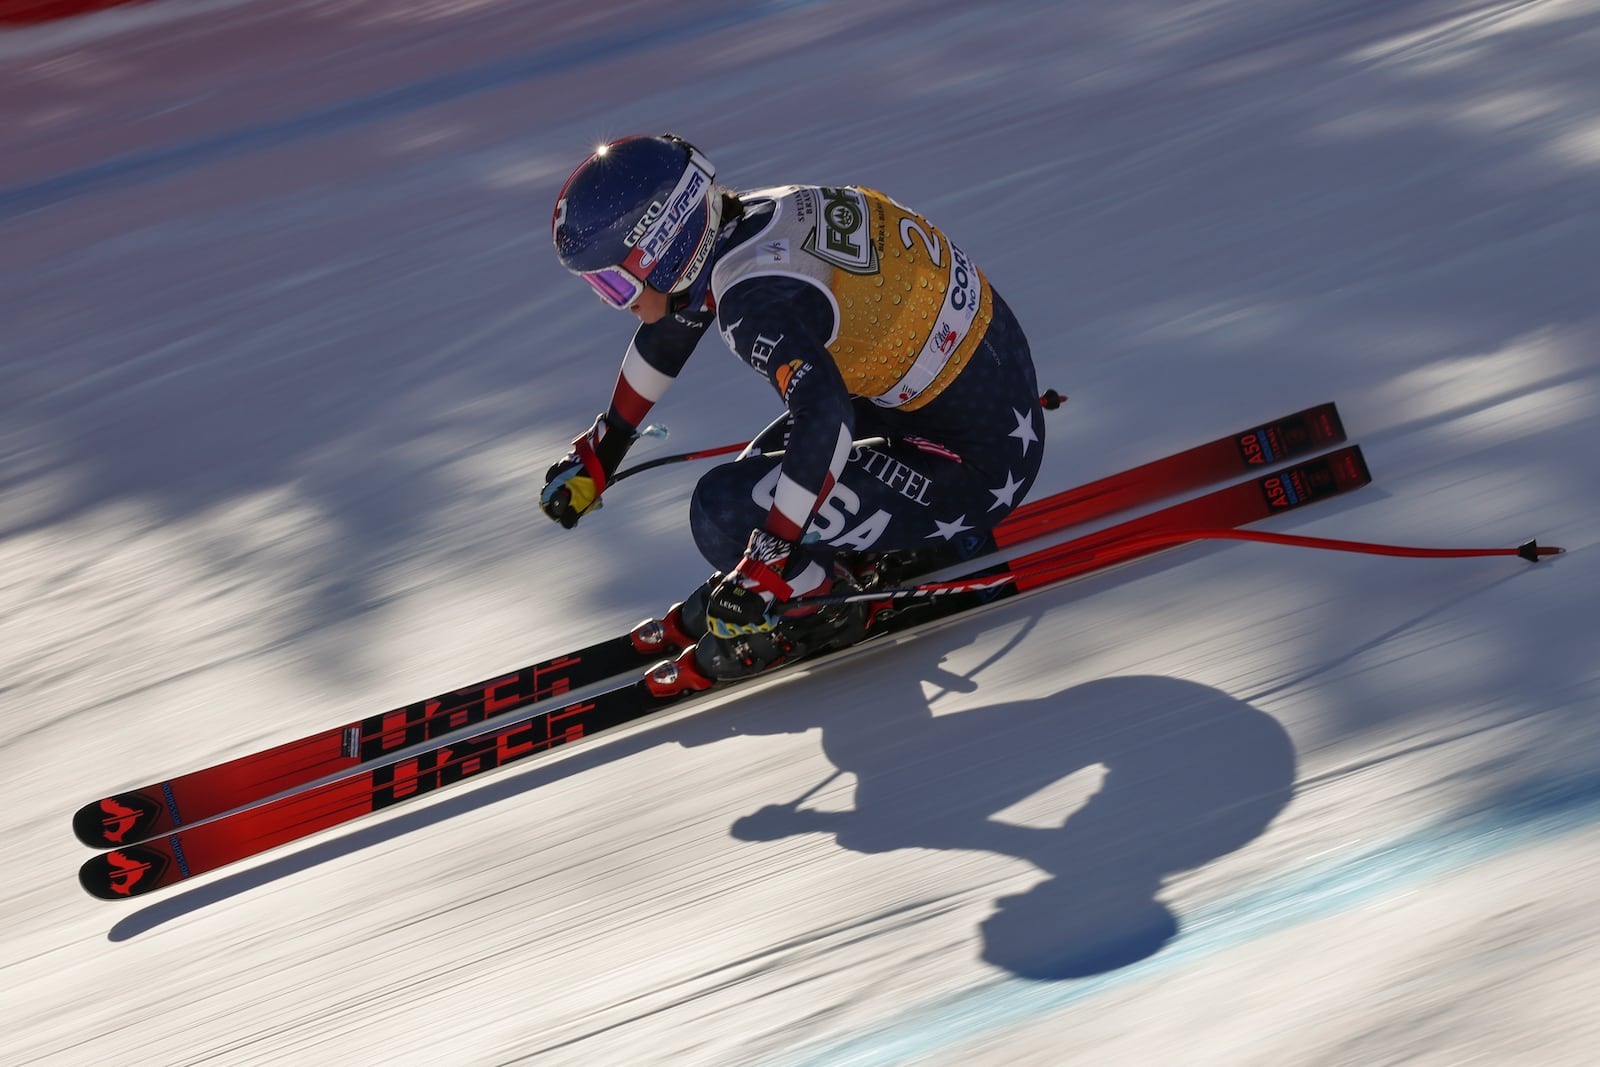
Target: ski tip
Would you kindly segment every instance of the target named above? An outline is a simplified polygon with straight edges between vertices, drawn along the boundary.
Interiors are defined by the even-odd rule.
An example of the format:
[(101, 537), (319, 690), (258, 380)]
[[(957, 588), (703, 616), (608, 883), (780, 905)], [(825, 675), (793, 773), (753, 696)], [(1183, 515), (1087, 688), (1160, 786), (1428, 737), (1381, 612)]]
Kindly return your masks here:
[(98, 848), (111, 847), (112, 843), (105, 840), (104, 827), (100, 809), (100, 801), (82, 806), (73, 816), (72, 825), (75, 836), (86, 846)]
[(102, 900), (118, 900), (142, 894), (161, 887), (170, 861), (159, 851), (146, 847), (135, 846), (98, 855), (85, 862), (79, 869), (79, 882), (88, 894)]
[(159, 803), (138, 793), (128, 793), (105, 798), (85, 805), (74, 814), (72, 822), (74, 833), (82, 843), (93, 848), (113, 848), (142, 839), (150, 835), (162, 811)]
[(1530, 562), (1538, 562), (1542, 557), (1563, 554), (1566, 550), (1557, 546), (1540, 546), (1535, 539), (1531, 539), (1518, 546), (1516, 552), (1519, 557)]

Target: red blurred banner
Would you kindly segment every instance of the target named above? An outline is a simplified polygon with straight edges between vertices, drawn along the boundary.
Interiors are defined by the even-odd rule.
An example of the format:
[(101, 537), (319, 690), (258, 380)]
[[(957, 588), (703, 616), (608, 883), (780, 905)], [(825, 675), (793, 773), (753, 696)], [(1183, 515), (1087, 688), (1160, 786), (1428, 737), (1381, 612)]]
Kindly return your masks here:
[(0, 0), (0, 24), (35, 23), (70, 17), (85, 13), (130, 3), (141, 3), (147, 0)]

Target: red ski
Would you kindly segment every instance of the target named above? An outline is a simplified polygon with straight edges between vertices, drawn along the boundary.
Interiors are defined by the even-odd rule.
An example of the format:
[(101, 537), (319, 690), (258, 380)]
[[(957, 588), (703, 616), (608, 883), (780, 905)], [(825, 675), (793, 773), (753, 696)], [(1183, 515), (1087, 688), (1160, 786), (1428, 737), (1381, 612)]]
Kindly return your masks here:
[[(113, 900), (140, 895), (239, 861), (515, 761), (645, 717), (693, 695), (685, 688), (676, 688), (677, 666), (669, 661), (643, 677), (582, 701), (535, 711), (472, 737), (457, 737), (369, 769), (139, 844), (97, 855), (82, 866), (79, 879), (90, 895)], [(1371, 479), (1358, 447), (1350, 447), (1134, 519), (1108, 529), (1015, 558), (1003, 566), (1009, 575), (1000, 586), (976, 594), (915, 601), (907, 610), (888, 602), (874, 615), (866, 638), (905, 630), (1102, 569), (1177, 543), (1186, 528), (1218, 529), (1246, 525), (1363, 486)], [(1165, 537), (1159, 546), (1149, 544), (1155, 534)], [(735, 682), (713, 686), (717, 693)]]
[[(645, 667), (688, 643), (651, 621), (625, 634), (450, 692), (86, 804), (73, 817), (77, 837), (92, 848), (111, 848), (130, 844), (243, 807), (380, 759), (394, 752)], [(1343, 442), (1346, 434), (1333, 402), (1300, 411), (1018, 508), (995, 532), (997, 546), (1004, 548), (1226, 480)]]

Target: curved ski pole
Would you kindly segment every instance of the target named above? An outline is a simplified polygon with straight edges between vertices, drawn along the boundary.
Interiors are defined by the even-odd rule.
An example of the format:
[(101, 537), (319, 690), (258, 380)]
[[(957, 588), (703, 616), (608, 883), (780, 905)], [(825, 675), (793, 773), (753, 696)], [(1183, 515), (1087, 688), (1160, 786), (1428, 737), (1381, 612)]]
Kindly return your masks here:
[[(609, 484), (613, 484), (626, 477), (668, 464), (687, 462), (740, 452), (753, 443), (748, 441), (713, 448), (670, 455), (643, 462), (619, 471), (611, 477)], [(854, 447), (880, 447), (889, 444), (888, 438), (874, 437), (853, 442)], [(757, 454), (762, 458), (777, 458), (786, 455), (785, 450), (776, 450)]]
[(675, 463), (687, 462), (729, 454), (736, 453), (747, 447), (750, 441), (708, 449), (698, 450), (665, 456), (642, 462), (618, 471), (609, 480), (612, 485), (623, 479), (648, 470)]
[[(627, 477), (666, 465), (712, 458), (719, 456), (739, 453), (750, 445), (751, 440), (738, 443), (659, 457), (622, 469), (611, 476), (608, 484), (613, 484)], [(1048, 412), (1057, 409), (1069, 398), (1050, 388), (1039, 398), (1040, 406)], [(856, 447), (879, 447), (889, 444), (888, 438), (874, 437), (853, 442)], [(666, 433), (665, 427), (652, 426), (640, 431), (640, 436), (652, 436), (665, 439)], [(783, 450), (761, 453), (762, 457), (780, 457), (785, 454)]]
[(1564, 548), (1553, 546), (1541, 546), (1533, 539), (1511, 548), (1440, 548), (1416, 547), (1279, 533), (1233, 529), (1203, 529), (1187, 531), (1187, 537), (1194, 539), (1226, 539), (1258, 542), (1324, 550), (1410, 558), (1460, 558), (1498, 556), (1517, 556), (1529, 562), (1536, 562), (1545, 557), (1564, 554)]
[(1426, 548), (1227, 528), (1203, 528), (1162, 532), (1125, 539), (1051, 558), (1047, 549), (1036, 564), (985, 576), (944, 582), (931, 582), (909, 587), (799, 598), (783, 603), (781, 608), (920, 598), (986, 591), (1010, 585), (1033, 586), (1060, 580), (1082, 570), (1098, 569), (1167, 547), (1199, 540), (1237, 540), (1325, 550), (1410, 558), (1452, 558), (1515, 556), (1530, 562), (1565, 553), (1562, 547), (1539, 545), (1535, 539), (1509, 548)]

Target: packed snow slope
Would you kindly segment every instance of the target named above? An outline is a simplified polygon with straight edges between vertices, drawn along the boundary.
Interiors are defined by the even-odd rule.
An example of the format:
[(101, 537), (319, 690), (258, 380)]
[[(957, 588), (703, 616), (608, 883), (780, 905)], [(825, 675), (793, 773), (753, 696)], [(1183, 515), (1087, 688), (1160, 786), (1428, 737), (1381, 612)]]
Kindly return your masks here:
[[(169, 0), (0, 36), (0, 687), (4, 697), (3, 1059), (9, 1064), (1532, 1064), (1594, 1063), (1600, 824), (1600, 510), (1593, 430), (1600, 412), (1600, 6), (1590, 0), (1178, 0), (595, 3), (591, 0)], [(1073, 397), (1052, 420), (1043, 494), (1316, 402), (1336, 400), (1372, 464), (1374, 486), (1275, 523), (1283, 531), (1424, 545), (1505, 546), (1532, 536), (1570, 551), (1552, 561), (1383, 559), (1240, 543), (1183, 548), (830, 669), (796, 675), (513, 769), (151, 898), (108, 906), (81, 893), (69, 814), (84, 801), (477, 680), (614, 632), (664, 607), (704, 577), (685, 526), (689, 466), (628, 481), (572, 533), (537, 514), (542, 471), (604, 404), (631, 329), (553, 261), (547, 223), (558, 185), (597, 140), (664, 129), (692, 138), (740, 188), (795, 181), (870, 184), (932, 217), (984, 268), (1030, 332), (1043, 384)], [(742, 440), (778, 411), (777, 399), (711, 338), (657, 411), (679, 449)]]

